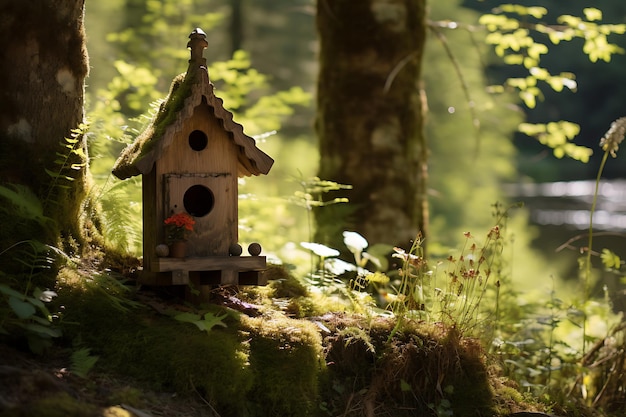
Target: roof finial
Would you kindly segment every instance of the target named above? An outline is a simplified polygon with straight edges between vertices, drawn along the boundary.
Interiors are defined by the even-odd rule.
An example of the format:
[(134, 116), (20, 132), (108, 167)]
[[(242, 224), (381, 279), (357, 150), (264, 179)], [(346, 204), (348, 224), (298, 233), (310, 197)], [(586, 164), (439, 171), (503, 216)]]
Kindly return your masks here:
[(203, 56), (203, 50), (208, 47), (208, 43), (206, 40), (206, 35), (204, 31), (199, 28), (195, 28), (189, 36), (189, 41), (187, 45), (188, 48), (191, 48), (191, 57), (189, 61), (191, 67), (193, 63), (198, 66), (202, 66), (206, 67), (206, 60)]

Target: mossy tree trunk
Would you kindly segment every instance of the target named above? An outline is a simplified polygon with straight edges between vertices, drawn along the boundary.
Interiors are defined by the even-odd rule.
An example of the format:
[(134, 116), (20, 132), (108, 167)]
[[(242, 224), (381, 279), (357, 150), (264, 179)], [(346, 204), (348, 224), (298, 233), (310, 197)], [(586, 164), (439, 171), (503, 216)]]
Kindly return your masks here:
[(343, 230), (356, 230), (373, 243), (406, 244), (420, 232), (426, 235), (427, 219), (426, 178), (427, 150), (423, 129), (425, 106), (420, 87), (420, 76), (426, 32), (426, 0), (319, 0), (317, 4), (317, 25), (320, 41), (320, 69), (318, 83), (318, 113), (316, 124), (321, 157), (319, 175), (323, 179), (351, 185), (354, 189), (326, 195), (328, 199), (340, 196), (350, 199), (350, 205), (339, 204), (322, 207), (316, 213), (318, 228), (316, 240), (338, 247)]
[[(31, 1), (15, 0), (3, 0), (0, 4), (0, 48), (4, 54), (0, 66), (0, 181), (1, 185), (18, 184), (29, 187), (40, 199), (44, 208), (44, 214), (55, 221), (55, 226), (35, 233), (27, 227), (3, 228), (2, 244), (10, 240), (36, 239), (44, 243), (55, 244), (73, 242), (78, 247), (82, 242), (80, 222), (87, 186), (85, 136), (75, 136), (76, 142), (71, 144), (64, 139), (72, 137), (72, 130), (78, 128), (83, 121), (84, 82), (88, 69), (83, 23), (84, 0)], [(15, 221), (1, 219), (3, 225), (14, 225)]]

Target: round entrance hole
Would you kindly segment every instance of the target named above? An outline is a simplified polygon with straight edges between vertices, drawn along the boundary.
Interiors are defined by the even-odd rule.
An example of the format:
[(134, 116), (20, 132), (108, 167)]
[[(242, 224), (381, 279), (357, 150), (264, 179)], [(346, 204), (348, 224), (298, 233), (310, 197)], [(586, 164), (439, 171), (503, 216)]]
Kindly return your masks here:
[(214, 195), (210, 189), (202, 185), (195, 185), (188, 188), (183, 197), (183, 204), (186, 211), (191, 215), (195, 217), (202, 217), (210, 213), (214, 206)]
[(204, 150), (207, 146), (208, 142), (208, 137), (203, 131), (199, 130), (193, 130), (189, 135), (188, 139), (189, 145), (193, 150), (198, 151)]

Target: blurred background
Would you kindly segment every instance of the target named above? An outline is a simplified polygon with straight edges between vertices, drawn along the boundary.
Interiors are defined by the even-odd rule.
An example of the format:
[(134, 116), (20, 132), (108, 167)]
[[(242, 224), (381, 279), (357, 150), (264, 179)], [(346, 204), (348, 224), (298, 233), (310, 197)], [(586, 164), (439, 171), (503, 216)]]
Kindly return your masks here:
[[(198, 26), (206, 32), (209, 45), (205, 53), (216, 91), (246, 131), (276, 162), (269, 176), (242, 180), (240, 191), (241, 241), (259, 241), (270, 258), (307, 270), (309, 255), (298, 243), (311, 240), (313, 226), (308, 199), (320, 197), (309, 193), (319, 160), (314, 126), (318, 44), (315, 23), (315, 1), (309, 0), (112, 0), (86, 2), (86, 25), (91, 68), (87, 89), (88, 113), (91, 124), (91, 169), (104, 192), (103, 205), (123, 203), (126, 220), (109, 218), (112, 238), (132, 252), (140, 255), (141, 198), (138, 180), (120, 183), (110, 176), (110, 169), (122, 149), (148, 121), (155, 102), (166, 97), (172, 78), (186, 70), (188, 57), (186, 46), (189, 33)], [(591, 62), (582, 52), (583, 42), (575, 40), (555, 46), (542, 59), (542, 65), (553, 73), (571, 72), (576, 75), (577, 91), (543, 89), (543, 97), (532, 110), (522, 105), (512, 92), (493, 97), (489, 88), (519, 74), (519, 68), (504, 64), (484, 41), (485, 33), (475, 30), (470, 37), (464, 27), (476, 26), (482, 13), (490, 12), (500, 2), (451, 0), (444, 2), (429, 1), (430, 21), (459, 22), (444, 30), (448, 45), (462, 71), (471, 100), (463, 92), (462, 83), (442, 43), (429, 34), (423, 69), (423, 87), (428, 98), (427, 139), (430, 148), (429, 187), (431, 218), (429, 249), (434, 256), (443, 256), (462, 240), (465, 230), (481, 236), (495, 223), (495, 213), (519, 202), (523, 207), (509, 210), (510, 273), (513, 281), (529, 291), (549, 291), (551, 276), (568, 283), (576, 282), (578, 252), (570, 247), (583, 245), (575, 236), (584, 235), (602, 151), (597, 144), (614, 120), (626, 114), (626, 55), (615, 55), (610, 62)], [(597, 240), (599, 246), (623, 247), (626, 226), (625, 165), (618, 159), (607, 162), (595, 222), (596, 230), (608, 233)], [(589, 163), (554, 157), (552, 150), (516, 130), (520, 122), (545, 123), (562, 120), (579, 124), (580, 132), (573, 142), (594, 149)], [(603, 10), (603, 22), (626, 23), (626, 4), (621, 0), (597, 0), (592, 6)], [(547, 0), (541, 4), (549, 10), (547, 21), (564, 14), (581, 14), (588, 2)], [(482, 123), (479, 135), (474, 132), (471, 107)], [(626, 48), (625, 36), (611, 36), (611, 41)], [(124, 222), (126, 233), (115, 233), (116, 222)], [(476, 141), (480, 139), (480, 153), (475, 157)]]

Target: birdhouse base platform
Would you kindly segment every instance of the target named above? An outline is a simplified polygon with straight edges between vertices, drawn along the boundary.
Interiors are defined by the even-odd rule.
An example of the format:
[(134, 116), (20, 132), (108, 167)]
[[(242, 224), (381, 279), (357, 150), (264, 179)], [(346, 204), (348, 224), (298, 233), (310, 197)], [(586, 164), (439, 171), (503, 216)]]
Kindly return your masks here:
[(172, 258), (166, 257), (158, 258), (140, 273), (139, 280), (141, 284), (158, 286), (171, 285), (193, 285), (208, 286), (231, 285), (267, 285), (267, 279), (263, 273), (266, 268), (266, 256), (213, 256), (202, 258), (197, 257), (179, 258)]

